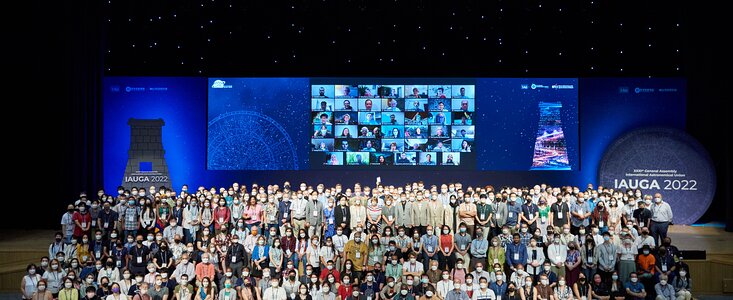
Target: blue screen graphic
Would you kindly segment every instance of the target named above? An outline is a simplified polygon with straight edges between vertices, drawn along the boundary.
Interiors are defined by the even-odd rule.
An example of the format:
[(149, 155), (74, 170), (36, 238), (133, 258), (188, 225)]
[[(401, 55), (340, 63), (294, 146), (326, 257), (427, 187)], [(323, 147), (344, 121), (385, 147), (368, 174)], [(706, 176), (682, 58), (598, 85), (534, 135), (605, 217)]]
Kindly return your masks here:
[[(598, 167), (605, 150), (619, 136), (639, 127), (658, 126), (685, 129), (685, 111), (686, 83), (684, 79), (648, 78), (594, 78), (577, 80), (577, 98), (539, 97), (511, 96), (531, 92), (522, 88), (522, 84), (559, 84), (567, 81), (535, 79), (503, 79), (481, 78), (475, 79), (475, 113), (477, 119), (475, 141), (481, 159), (477, 159), (474, 170), (461, 170), (441, 168), (427, 169), (423, 166), (399, 170), (366, 169), (357, 167), (337, 170), (308, 169), (312, 129), (310, 119), (312, 95), (311, 84), (335, 81), (334, 79), (306, 78), (283, 79), (279, 78), (241, 79), (251, 87), (252, 98), (222, 97), (222, 104), (212, 102), (219, 98), (206, 98), (214, 82), (204, 78), (146, 77), (106, 77), (103, 84), (104, 189), (113, 192), (122, 182), (130, 146), (129, 118), (163, 119), (162, 138), (173, 187), (178, 191), (183, 183), (196, 186), (216, 187), (238, 182), (243, 183), (280, 184), (284, 181), (352, 185), (357, 182), (370, 183), (379, 175), (384, 183), (397, 185), (418, 180), (431, 184), (460, 181), (467, 185), (531, 185), (542, 182), (554, 185), (583, 185), (597, 182)], [(289, 135), (298, 158), (297, 171), (253, 170), (208, 170), (209, 121), (220, 115), (249, 109), (264, 114), (281, 125)], [(562, 115), (575, 105), (578, 112), (573, 120), (571, 115), (560, 117), (572, 171), (531, 171), (537, 139), (540, 101), (562, 102)], [(263, 94), (280, 95), (284, 86), (293, 88), (283, 95), (292, 95), (292, 102)], [(405, 90), (382, 90), (391, 93), (410, 93), (413, 86), (407, 86), (404, 79), (399, 79)], [(428, 92), (429, 79), (413, 85)], [(225, 79), (224, 86), (238, 84), (236, 79)], [(254, 98), (272, 101), (266, 103), (245, 101)], [(424, 107), (430, 105), (427, 98), (417, 104)], [(275, 108), (289, 112), (270, 113)], [(580, 127), (565, 126), (576, 122)], [(427, 154), (417, 159), (427, 161)], [(543, 91), (541, 95), (549, 95), (551, 91)], [(290, 115), (291, 119), (283, 119), (286, 113)], [(337, 93), (326, 89), (324, 93)], [(356, 113), (352, 119), (359, 120)]]
[(309, 97), (309, 80), (304, 78), (211, 78), (208, 91), (209, 102), (208, 111), (207, 166), (208, 170), (294, 170), (305, 169), (307, 160), (305, 153), (309, 143), (306, 128), (302, 126), (308, 119), (308, 107), (304, 104)]

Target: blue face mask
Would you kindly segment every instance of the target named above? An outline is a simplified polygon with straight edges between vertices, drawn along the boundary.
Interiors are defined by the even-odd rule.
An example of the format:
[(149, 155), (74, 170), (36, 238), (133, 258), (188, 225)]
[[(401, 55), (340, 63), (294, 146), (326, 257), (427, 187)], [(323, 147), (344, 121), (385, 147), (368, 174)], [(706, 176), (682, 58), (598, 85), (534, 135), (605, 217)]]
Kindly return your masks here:
[(128, 200), (128, 205), (132, 205), (131, 206), (135, 204), (135, 201), (134, 200), (130, 200), (129, 202)]

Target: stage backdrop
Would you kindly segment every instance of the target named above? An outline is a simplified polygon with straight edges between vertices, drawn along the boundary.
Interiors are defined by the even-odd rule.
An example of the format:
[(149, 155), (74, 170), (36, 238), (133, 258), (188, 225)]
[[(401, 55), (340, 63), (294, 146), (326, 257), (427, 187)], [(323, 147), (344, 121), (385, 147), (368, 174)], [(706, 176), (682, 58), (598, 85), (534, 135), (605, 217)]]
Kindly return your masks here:
[[(105, 190), (112, 191), (123, 182), (131, 145), (129, 119), (160, 119), (165, 123), (162, 127), (162, 145), (172, 186), (178, 191), (182, 184), (212, 186), (218, 186), (236, 181), (243, 183), (280, 183), (284, 180), (331, 184), (339, 182), (351, 185), (356, 182), (371, 183), (379, 175), (385, 184), (403, 184), (410, 181), (422, 180), (429, 184), (458, 181), (468, 184), (531, 185), (538, 183), (583, 185), (598, 182), (599, 165), (607, 148), (620, 136), (636, 128), (651, 126), (684, 129), (686, 84), (683, 79), (614, 78), (562, 79), (509, 79), (491, 78), (453, 79), (396, 79), (386, 82), (375, 79), (345, 78), (176, 78), (154, 77), (107, 77), (104, 81), (104, 173)], [(399, 110), (407, 110), (412, 85), (426, 85), (425, 106), (430, 113), (432, 94), (431, 85), (459, 86), (474, 86), (473, 118), (475, 122), (472, 151), (481, 158), (461, 169), (442, 166), (419, 165), (388, 169), (371, 166), (346, 166), (332, 169), (312, 165), (314, 123), (313, 114), (320, 111), (314, 100), (320, 85), (331, 85), (335, 107), (340, 99), (336, 94), (336, 85), (353, 85), (357, 92), (366, 90), (359, 85), (374, 85), (376, 95), (380, 95), (379, 85), (401, 86), (403, 95), (395, 95)], [(211, 168), (211, 125), (225, 118), (234, 116), (254, 118), (267, 125), (267, 134), (247, 136), (245, 140), (254, 141), (257, 136), (273, 136), (272, 142), (284, 143), (273, 149), (287, 150), (278, 154), (289, 163), (262, 170), (228, 170), (224, 168)], [(561, 170), (532, 170), (542, 111), (539, 101), (562, 103), (561, 120), (569, 166)], [(552, 84), (573, 84), (573, 89), (569, 96), (552, 93)], [(554, 104), (544, 105), (546, 116), (555, 115)], [(238, 89), (239, 95), (226, 97), (228, 86)], [(550, 86), (541, 92), (543, 97), (537, 97), (537, 85)], [(358, 95), (354, 104), (358, 126), (359, 99)], [(157, 167), (146, 164), (132, 166), (144, 170)], [(387, 97), (380, 97), (380, 104), (390, 105)], [(335, 122), (338, 111), (333, 110), (329, 120)], [(429, 135), (424, 147), (432, 146)], [(265, 149), (252, 146), (251, 151)]]

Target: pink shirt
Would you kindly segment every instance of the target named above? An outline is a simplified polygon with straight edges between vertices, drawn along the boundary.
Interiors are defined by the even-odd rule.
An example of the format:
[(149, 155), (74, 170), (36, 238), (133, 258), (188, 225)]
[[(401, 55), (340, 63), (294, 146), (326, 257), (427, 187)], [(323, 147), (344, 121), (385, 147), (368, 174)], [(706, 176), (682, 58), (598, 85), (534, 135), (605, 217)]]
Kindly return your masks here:
[(249, 206), (245, 206), (245, 210), (243, 212), (243, 216), (246, 215), (250, 217), (250, 219), (246, 220), (247, 225), (248, 224), (252, 224), (254, 223), (261, 222), (262, 206), (259, 204), (257, 204), (253, 207)]

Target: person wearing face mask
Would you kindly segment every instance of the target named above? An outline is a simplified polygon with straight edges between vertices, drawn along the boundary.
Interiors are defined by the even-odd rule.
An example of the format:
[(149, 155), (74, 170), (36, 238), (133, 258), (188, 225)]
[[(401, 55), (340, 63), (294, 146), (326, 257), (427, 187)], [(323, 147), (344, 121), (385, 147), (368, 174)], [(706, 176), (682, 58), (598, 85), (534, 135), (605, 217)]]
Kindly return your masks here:
[(201, 209), (199, 208), (197, 199), (191, 197), (187, 197), (188, 202), (187, 203), (183, 210), (182, 227), (183, 227), (184, 237), (183, 241), (186, 243), (193, 242), (196, 236), (199, 229), (200, 221), (200, 215)]
[(349, 206), (350, 225), (349, 228), (356, 228), (360, 226), (363, 227), (367, 220), (367, 212), (366, 207), (362, 204), (361, 197), (352, 197), (353, 204)]
[[(556, 283), (551, 282), (549, 278), (546, 274), (539, 275), (539, 283), (535, 287), (536, 292), (536, 296), (538, 300), (547, 300), (551, 299), (551, 296), (554, 297), (554, 293), (553, 289), (556, 285)], [(549, 269), (549, 265), (547, 268)], [(552, 275), (554, 276), (554, 272)]]
[(137, 235), (136, 240), (135, 238), (136, 244), (128, 252), (129, 269), (134, 273), (143, 273), (145, 270), (151, 252), (149, 248), (143, 244), (143, 239), (142, 235)]
[[(154, 278), (154, 282), (152, 284), (148, 283), (149, 287), (147, 291), (147, 295), (149, 295), (152, 300), (164, 300), (168, 298), (169, 292), (168, 287), (163, 284), (162, 278), (159, 274)], [(141, 293), (146, 289), (141, 286)]]
[(531, 278), (531, 275), (524, 270), (524, 265), (522, 264), (517, 264), (515, 268), (516, 270), (511, 275), (508, 279), (508, 283), (512, 283), (516, 286), (523, 287), (525, 283), (527, 278)]
[(656, 260), (655, 256), (651, 252), (651, 248), (647, 245), (642, 246), (642, 253), (637, 256), (637, 273), (640, 280), (645, 286), (650, 291), (656, 274)]
[(349, 227), (351, 223), (350, 208), (348, 205), (348, 197), (341, 195), (337, 197), (338, 201), (333, 213), (334, 217), (335, 228), (342, 228), (343, 231), (347, 236), (350, 232)]
[(578, 248), (578, 243), (574, 242), (568, 243), (568, 248), (567, 257), (565, 260), (565, 278), (567, 281), (567, 285), (572, 287), (578, 279), (581, 270), (580, 266), (582, 262), (580, 251)]
[(437, 282), (434, 284), (432, 284), (424, 273), (420, 279), (419, 284), (415, 287), (414, 292), (415, 296), (422, 300), (424, 298), (432, 300), (432, 296), (436, 294), (436, 287)]
[(65, 242), (64, 243), (63, 235), (61, 232), (57, 232), (56, 234), (55, 232), (55, 238), (53, 242), (49, 245), (48, 252), (49, 257), (55, 257), (57, 253), (61, 252), (65, 252), (67, 246)]
[(494, 290), (493, 290), (489, 288), (488, 279), (482, 276), (479, 280), (479, 289), (475, 290), (471, 299), (474, 300), (492, 300), (497, 299)]
[[(441, 273), (441, 280), (439, 280), (436, 284), (436, 286), (437, 296), (443, 299), (445, 299), (446, 295), (452, 290), (454, 289), (454, 281), (451, 279), (450, 272), (444, 269)], [(458, 286), (459, 288), (461, 284), (459, 281)]]
[(78, 289), (74, 287), (74, 283), (72, 279), (68, 277), (64, 279), (63, 284), (63, 288), (62, 288), (58, 291), (58, 295), (57, 299), (62, 300), (77, 300), (80, 298), (80, 294)]
[(52, 297), (56, 298), (59, 290), (63, 284), (63, 279), (68, 275), (63, 270), (60, 263), (57, 259), (52, 259), (49, 265), (49, 269), (43, 274), (42, 279), (46, 281), (48, 290), (54, 296)]
[(573, 299), (573, 293), (570, 287), (571, 286), (568, 286), (566, 281), (564, 277), (559, 277), (558, 282), (558, 283), (553, 289), (553, 299), (562, 300), (568, 300)]
[(73, 237), (78, 239), (84, 236), (89, 236), (92, 225), (92, 215), (88, 212), (88, 208), (85, 203), (81, 203), (78, 207), (76, 212), (73, 214), (72, 219), (74, 223)]
[(489, 265), (499, 264), (503, 265), (506, 261), (506, 252), (505, 248), (501, 244), (500, 237), (494, 237), (491, 241), (491, 245), (489, 246), (488, 255), (488, 261)]
[(589, 203), (587, 203), (583, 197), (581, 192), (577, 200), (570, 204), (570, 212), (571, 218), (570, 222), (571, 228), (571, 232), (578, 235), (580, 226), (589, 227), (592, 213)]
[(194, 286), (188, 283), (188, 276), (184, 274), (180, 281), (173, 289), (173, 296), (177, 300), (191, 300), (194, 294)]
[[(403, 281), (406, 280), (408, 276), (417, 277), (421, 276), (424, 271), (424, 267), (421, 262), (417, 261), (415, 253), (410, 253), (407, 260), (406, 259), (402, 266)], [(434, 262), (436, 267), (437, 270), (437, 262)]]
[(570, 225), (571, 216), (570, 205), (566, 200), (568, 198), (561, 196), (557, 196), (557, 201), (550, 206), (549, 225), (553, 227), (554, 230), (558, 230), (565, 225)]
[[(370, 228), (367, 233), (372, 234), (378, 234), (382, 224), (382, 207), (378, 205), (379, 203), (378, 198), (374, 197), (367, 202), (368, 205), (366, 209), (367, 215), (366, 213), (368, 228)], [(376, 230), (370, 230), (373, 226)]]
[(669, 277), (663, 274), (659, 276), (659, 281), (654, 287), (657, 296), (656, 297), (657, 300), (673, 300), (677, 299), (675, 290), (672, 284), (668, 282)]
[(277, 201), (273, 195), (269, 195), (268, 198), (267, 204), (264, 205), (263, 210), (263, 215), (262, 226), (265, 234), (267, 238), (270, 238), (271, 236), (270, 230), (273, 229), (277, 232), (279, 221), (282, 218), (279, 214), (279, 205)]
[(225, 279), (223, 285), (221, 285), (221, 288), (218, 294), (218, 299), (223, 300), (236, 300), (240, 297), (237, 291), (234, 287), (234, 283), (232, 279), (228, 279)]
[[(469, 236), (473, 235), (475, 228), (475, 220), (478, 215), (477, 206), (474, 204), (472, 199), (465, 195), (463, 199), (454, 211), (450, 211), (446, 214), (454, 216), (450, 218), (452, 222), (448, 222), (447, 217), (445, 224), (450, 224), (450, 230), (459, 230), (462, 225), (466, 227), (466, 232)], [(453, 202), (453, 196), (451, 196), (450, 205), (446, 207), (446, 211), (455, 205)], [(433, 223), (437, 225), (444, 224), (442, 220)]]
[(654, 198), (654, 202), (650, 208), (652, 214), (650, 226), (650, 232), (652, 237), (654, 238), (655, 244), (658, 244), (667, 237), (668, 228), (671, 223), (673, 219), (673, 213), (671, 207), (667, 202), (663, 201), (661, 193), (655, 193)]
[(608, 226), (609, 218), (609, 212), (606, 206), (606, 202), (598, 202), (596, 206), (591, 215), (591, 222), (597, 225), (601, 232), (609, 230)]
[(442, 231), (439, 238), (439, 249), (437, 258), (439, 262), (439, 267), (441, 270), (452, 269), (455, 265), (456, 259), (454, 253), (456, 245), (454, 241), (454, 237), (451, 233), (449, 226), (443, 224)]
[(412, 206), (413, 226), (413, 230), (417, 230), (420, 234), (424, 234), (428, 225), (430, 224), (430, 220), (428, 212), (428, 201), (423, 198), (422, 192), (417, 192), (414, 197), (415, 201)]
[(555, 238), (552, 244), (548, 245), (547, 252), (548, 258), (552, 264), (552, 271), (560, 277), (565, 277), (565, 263), (567, 259), (568, 249), (566, 245), (562, 244), (560, 238)]
[(634, 210), (632, 215), (637, 224), (641, 227), (647, 227), (651, 226), (651, 222), (653, 215), (652, 211), (649, 209), (652, 200), (648, 200), (650, 203), (648, 204), (644, 201), (641, 200), (637, 202), (638, 209)]
[(172, 218), (169, 223), (165, 228), (163, 231), (163, 236), (164, 240), (170, 244), (173, 244), (175, 240), (175, 236), (184, 236), (183, 229), (178, 223), (178, 221), (176, 218)]
[(337, 209), (334, 202), (333, 198), (326, 199), (326, 206), (323, 211), (322, 215), (323, 217), (322, 223), (324, 238), (329, 238), (335, 235), (337, 221), (336, 214)]
[(520, 220), (520, 216), (522, 211), (522, 207), (520, 202), (521, 198), (518, 197), (512, 192), (507, 200), (507, 215), (505, 227), (506, 226), (509, 228), (511, 232), (516, 232), (519, 230)]
[(36, 270), (38, 269), (35, 264), (29, 264), (26, 269), (27, 274), (22, 277), (21, 283), (21, 287), (22, 299), (31, 299), (33, 295), (37, 290), (37, 285), (41, 279), (41, 275), (37, 274)]
[(196, 269), (195, 273), (196, 275), (195, 277), (197, 281), (197, 285), (201, 284), (200, 280), (204, 278), (215, 278), (215, 267), (211, 261), (211, 257), (209, 253), (203, 253), (201, 259), (201, 263), (197, 264), (195, 268)]
[(316, 275), (319, 275), (321, 270), (321, 264), (319, 252), (321, 248), (320, 238), (317, 236), (312, 236), (309, 241), (310, 241), (305, 252), (305, 257), (308, 264)]
[(501, 271), (497, 271), (493, 274), (495, 274), (495, 280), (489, 284), (489, 289), (491, 289), (494, 293), (496, 295), (500, 296), (504, 296), (506, 292), (507, 288), (507, 282), (506, 282), (508, 279), (505, 274)]
[(283, 279), (282, 286), (288, 294), (291, 299), (296, 297), (296, 294), (298, 294), (300, 288), (304, 288), (307, 292), (307, 286), (303, 284), (297, 280), (296, 270), (289, 270)]
[[(298, 196), (291, 200), (292, 204), (290, 206), (290, 214), (291, 216), (290, 221), (293, 228), (293, 232), (297, 232), (301, 229), (305, 229), (306, 217), (306, 208), (308, 205), (308, 196), (303, 197), (303, 196), (299, 191), (297, 195)], [(301, 190), (304, 191), (305, 189), (305, 185), (303, 182)]]
[(598, 260), (598, 266), (597, 271), (601, 276), (604, 282), (608, 282), (610, 279), (612, 273), (614, 272), (616, 264), (618, 261), (618, 247), (611, 242), (611, 236), (609, 232), (605, 232), (602, 234), (604, 242), (596, 247), (596, 252), (594, 256), (596, 256)]
[(309, 293), (308, 289), (306, 285), (299, 285), (297, 289), (291, 295), (290, 299), (295, 300), (312, 300), (313, 296), (309, 294)]
[(646, 290), (643, 284), (639, 280), (636, 273), (633, 272), (629, 274), (629, 280), (625, 284), (626, 293), (628, 299), (637, 300), (641, 300), (646, 298), (647, 294)]
[(361, 271), (365, 269), (366, 265), (366, 259), (368, 252), (368, 248), (366, 243), (362, 241), (361, 235), (356, 235), (353, 240), (349, 240), (345, 245), (344, 252), (346, 259), (352, 263), (351, 266), (356, 278), (361, 277)]
[[(420, 238), (421, 249), (422, 259), (423, 263), (428, 262), (430, 260), (434, 260), (438, 259), (439, 255), (437, 255), (439, 251), (443, 251), (446, 249), (439, 249), (439, 238), (434, 234), (434, 230), (432, 225), (427, 225), (426, 234)], [(452, 251), (452, 242), (447, 250)], [(448, 256), (450, 254), (444, 253), (442, 254)]]
[[(321, 236), (322, 234), (324, 215), (324, 204), (318, 200), (318, 195), (316, 191), (313, 191), (307, 201), (307, 204), (305, 208), (305, 226), (308, 231), (308, 236)], [(316, 259), (316, 263), (318, 262)]]
[(269, 287), (265, 291), (263, 295), (263, 299), (282, 300), (288, 300), (288, 295), (284, 288), (280, 287), (278, 279), (273, 278), (269, 280)]
[(575, 299), (584, 300), (592, 299), (591, 286), (586, 277), (582, 272), (579, 276), (578, 281), (574, 284), (572, 289)]
[[(396, 228), (401, 228), (405, 229), (405, 232), (409, 232), (413, 225), (413, 202), (407, 201), (407, 195), (403, 192), (396, 201), (398, 201), (394, 204), (395, 210), (395, 220), (394, 224)], [(401, 257), (406, 259), (406, 256)]]
[(216, 207), (213, 211), (214, 227), (217, 233), (221, 232), (221, 227), (229, 224), (231, 220), (231, 212), (230, 208), (226, 206), (226, 199), (220, 198)]
[[(74, 230), (76, 226), (75, 221), (73, 220), (76, 210), (74, 204), (70, 204), (67, 207), (67, 211), (63, 215), (61, 221), (62, 231), (65, 244), (70, 244), (72, 236), (74, 235)], [(55, 256), (54, 252), (51, 256)]]
[(194, 264), (190, 262), (189, 257), (190, 257), (188, 253), (182, 253), (180, 260), (176, 266), (175, 270), (171, 276), (171, 278), (176, 280), (180, 283), (182, 279), (181, 279), (183, 275), (186, 275), (186, 278), (190, 280), (194, 278), (196, 274), (196, 268)]
[(484, 239), (486, 239), (491, 228), (491, 224), (493, 219), (494, 213), (493, 206), (488, 203), (488, 196), (482, 193), (479, 197), (479, 202), (476, 206), (476, 214), (475, 221), (477, 222), (475, 230), (478, 231), (480, 228)]
[[(539, 209), (537, 205), (532, 202), (531, 198), (527, 198), (522, 206), (522, 209), (520, 215), (522, 226), (526, 225), (529, 229), (524, 232), (534, 232), (538, 225), (539, 215)], [(546, 227), (546, 224), (542, 225)]]
[(676, 270), (677, 268), (674, 257), (668, 252), (666, 246), (661, 246), (656, 250), (655, 263), (655, 273), (657, 277), (661, 275), (665, 275), (668, 277), (668, 281), (672, 282), (676, 276)]
[(120, 214), (120, 219), (124, 220), (123, 227), (125, 236), (133, 235), (133, 237), (137, 235), (140, 224), (140, 208), (136, 205), (136, 201), (133, 197), (127, 200), (127, 204), (121, 209)]
[(37, 282), (37, 283), (35, 287), (34, 286), (35, 291), (29, 299), (32, 300), (50, 300), (54, 299), (51, 292), (47, 289), (47, 282), (42, 279)]
[(641, 230), (641, 234), (636, 238), (635, 243), (637, 248), (640, 249), (644, 246), (648, 246), (651, 248), (655, 248), (656, 246), (654, 239), (650, 234), (650, 230), (646, 227), (642, 227)]
[(486, 240), (486, 236), (485, 232), (490, 229), (486, 227), (477, 226), (476, 231), (475, 238), (470, 241), (469, 245), (470, 253), (470, 258), (467, 254), (466, 257), (469, 257), (470, 261), (469, 265), (471, 270), (475, 270), (476, 265), (480, 263), (482, 266), (486, 264), (487, 258), (486, 259), (489, 246), (489, 242)]
[(245, 254), (244, 246), (239, 243), (239, 237), (235, 235), (231, 237), (231, 245), (227, 248), (225, 256), (225, 264), (227, 267), (231, 267), (236, 277), (241, 277), (241, 270), (243, 265)]
[[(198, 289), (195, 296), (194, 300), (214, 300), (217, 294), (217, 289), (211, 282), (210, 278), (206, 277), (201, 280), (201, 281), (198, 285)], [(281, 300), (286, 298), (282, 298)]]
[(602, 276), (599, 274), (595, 274), (593, 278), (593, 282), (591, 284), (591, 294), (594, 299), (609, 299), (610, 291), (609, 287), (606, 283), (606, 281), (602, 280)]
[(270, 246), (266, 244), (265, 237), (260, 235), (257, 239), (257, 245), (253, 248), (251, 256), (252, 275), (256, 277), (260, 277), (263, 270), (269, 268), (269, 256)]
[(689, 300), (692, 298), (691, 293), (692, 284), (691, 279), (686, 268), (680, 268), (678, 275), (673, 278), (671, 285), (673, 286), (676, 293), (677, 300)]
[(514, 270), (517, 265), (526, 263), (527, 259), (527, 250), (525, 245), (521, 243), (520, 233), (514, 233), (512, 237), (512, 243), (507, 245), (506, 246), (506, 261), (510, 269)]
[(333, 290), (333, 289), (329, 283), (323, 283), (323, 284), (318, 292), (313, 296), (313, 300), (334, 300), (336, 299), (336, 295)]
[(453, 281), (453, 286), (452, 290), (447, 292), (443, 298), (443, 299), (448, 300), (468, 300), (471, 298), (470, 297), (467, 292), (463, 289), (463, 285), (460, 281), (456, 280)]
[(526, 271), (536, 279), (542, 271), (542, 267), (543, 263), (546, 259), (544, 253), (543, 248), (538, 245), (537, 239), (533, 237), (530, 240), (530, 244), (527, 248), (527, 252), (528, 262), (526, 266)]

